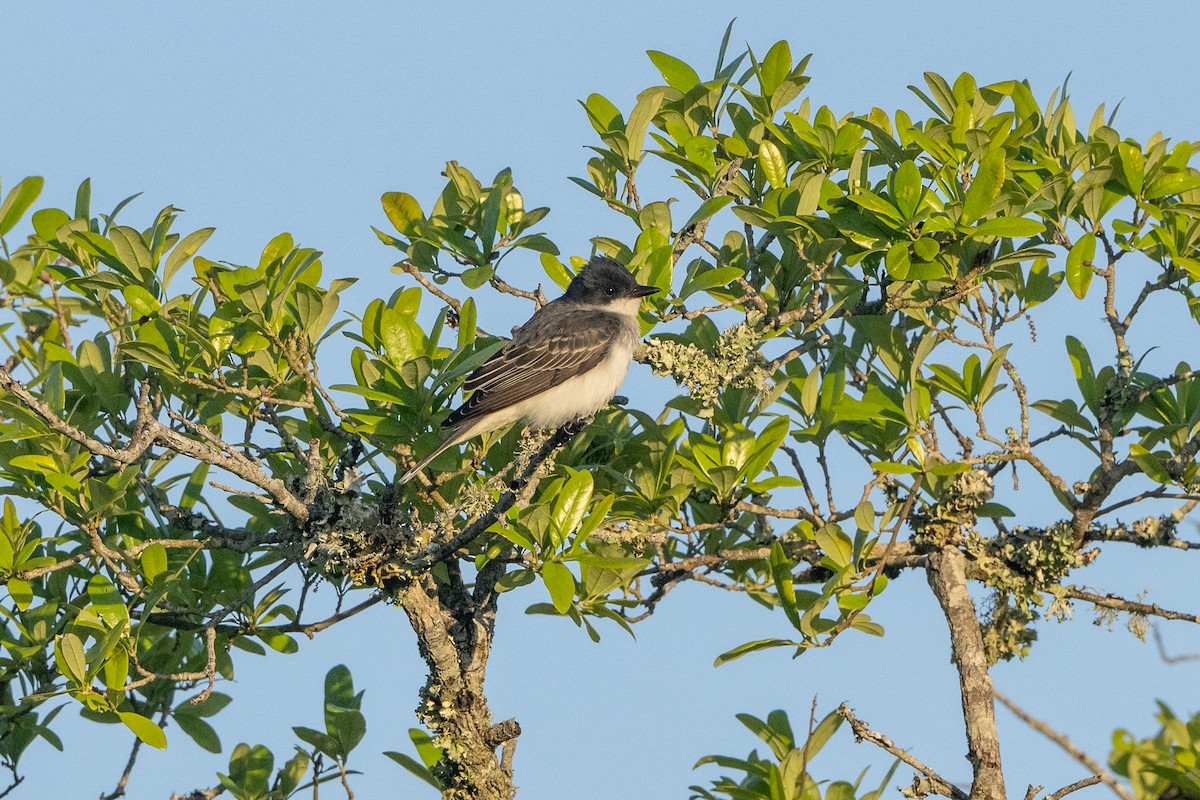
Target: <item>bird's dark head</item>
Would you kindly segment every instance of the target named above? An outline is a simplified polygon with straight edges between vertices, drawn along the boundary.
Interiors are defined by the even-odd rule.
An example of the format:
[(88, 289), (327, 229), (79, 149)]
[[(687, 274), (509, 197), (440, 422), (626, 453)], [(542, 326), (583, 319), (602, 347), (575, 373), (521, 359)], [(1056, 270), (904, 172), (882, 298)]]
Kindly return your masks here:
[(635, 314), (642, 298), (660, 291), (657, 287), (638, 284), (630, 272), (622, 265), (611, 258), (596, 256), (591, 259), (572, 280), (562, 299), (571, 303), (601, 306), (619, 304), (617, 308), (626, 313)]

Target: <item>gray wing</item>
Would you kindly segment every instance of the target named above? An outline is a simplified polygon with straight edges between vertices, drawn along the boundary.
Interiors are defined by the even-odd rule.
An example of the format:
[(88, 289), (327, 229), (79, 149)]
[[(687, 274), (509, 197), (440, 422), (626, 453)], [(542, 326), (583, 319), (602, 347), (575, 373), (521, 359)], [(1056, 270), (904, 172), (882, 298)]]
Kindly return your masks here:
[(573, 311), (548, 305), (521, 328), (510, 342), (469, 376), (463, 388), (471, 396), (442, 423), (447, 427), (453, 427), (533, 397), (597, 366), (607, 356), (612, 345), (621, 335), (626, 322), (615, 313), (590, 309)]

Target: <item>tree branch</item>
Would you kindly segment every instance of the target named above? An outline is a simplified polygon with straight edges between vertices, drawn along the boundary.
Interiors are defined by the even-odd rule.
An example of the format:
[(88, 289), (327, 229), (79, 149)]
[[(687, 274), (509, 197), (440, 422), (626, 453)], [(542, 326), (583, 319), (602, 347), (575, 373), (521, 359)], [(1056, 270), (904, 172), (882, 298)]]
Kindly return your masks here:
[(982, 635), (973, 603), (967, 588), (965, 573), (965, 556), (956, 546), (946, 545), (929, 554), (927, 573), (928, 581), (944, 612), (950, 631), (952, 657), (958, 673), (968, 744), (967, 758), (972, 763), (973, 775), (971, 797), (975, 800), (1004, 800), (1005, 794), (998, 735), (995, 721), (991, 682)]
[(846, 703), (842, 703), (835, 712), (850, 724), (856, 740), (860, 742), (864, 740), (871, 742), (915, 769), (930, 782), (930, 788), (933, 792), (955, 800), (968, 800), (968, 795), (956, 786), (939, 775), (904, 749), (899, 747), (888, 737), (870, 729), (867, 723), (857, 718)]
[(1156, 616), (1166, 619), (1200, 623), (1200, 615), (1168, 610), (1156, 604), (1149, 604), (1129, 600), (1113, 594), (1107, 594), (1101, 595), (1071, 586), (1064, 586), (1066, 597), (1085, 601), (1099, 607), (1148, 616)]

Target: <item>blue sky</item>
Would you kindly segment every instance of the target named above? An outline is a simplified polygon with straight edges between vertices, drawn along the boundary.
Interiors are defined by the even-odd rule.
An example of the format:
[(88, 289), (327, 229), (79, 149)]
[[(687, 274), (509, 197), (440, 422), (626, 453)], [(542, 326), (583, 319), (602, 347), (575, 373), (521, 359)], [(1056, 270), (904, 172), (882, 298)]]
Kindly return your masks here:
[[(97, 209), (143, 191), (123, 221), (144, 226), (166, 204), (184, 208), (180, 229), (216, 226), (205, 255), (247, 264), (281, 230), (325, 252), (325, 275), (361, 278), (342, 306), (351, 312), (402, 284), (368, 225), (386, 225), (378, 200), (383, 191), (406, 190), (429, 207), (446, 160), (456, 159), (485, 179), (510, 166), (529, 207), (548, 204), (554, 210), (542, 226), (568, 254), (587, 255), (592, 235), (631, 233), (566, 177), (581, 174), (593, 133), (576, 101), (598, 91), (627, 110), (638, 90), (660, 80), (643, 51), (664, 50), (707, 71), (729, 17), (738, 16), (734, 39), (762, 51), (784, 37), (796, 55), (814, 52), (808, 96), (838, 112), (923, 108), (907, 90), (928, 69), (950, 76), (970, 70), (982, 83), (1028, 77), (1042, 101), (1068, 75), (1081, 123), (1097, 103), (1124, 101), (1116, 125), (1125, 135), (1200, 139), (1194, 35), (1200, 16), (1194, 4), (1168, 2), (1140, 14), (1127, 5), (1059, 0), (1055, 3), (709, 2), (511, 4), (285, 3), (7, 3), (0, 7), (0, 178), (7, 187), (29, 173), (46, 176), (42, 202), (69, 207), (80, 179), (91, 176)], [(687, 786), (716, 774), (689, 770), (706, 753), (743, 754), (758, 742), (739, 728), (733, 714), (785, 708), (801, 726), (815, 693), (824, 712), (847, 699), (864, 717), (953, 780), (969, 777), (944, 624), (927, 588), (916, 574), (899, 579), (873, 613), (889, 630), (882, 640), (854, 636), (797, 660), (771, 652), (713, 670), (713, 656), (746, 639), (786, 634), (785, 623), (744, 598), (693, 587), (679, 589), (633, 641), (613, 628), (598, 646), (565, 621), (522, 615), (535, 590), (502, 606), (488, 692), (498, 719), (516, 715), (525, 730), (516, 753), (517, 782), (527, 798), (683, 797)], [(158, 797), (211, 784), (238, 741), (263, 742), (288, 757), (292, 726), (320, 724), (319, 686), (328, 667), (346, 662), (365, 693), (368, 736), (350, 764), (368, 773), (352, 782), (359, 797), (433, 795), (378, 752), (406, 746), (423, 673), (411, 632), (398, 609), (377, 608), (302, 645), (299, 655), (239, 659), (234, 703), (216, 721), (226, 753), (210, 757), (174, 728), (168, 752), (143, 754), (129, 796)], [(1197, 710), (1195, 665), (1167, 667), (1122, 629), (1095, 628), (1082, 608), (1078, 621), (1045, 626), (1030, 659), (996, 669), (997, 685), (1102, 758), (1116, 725), (1150, 732), (1154, 697), (1164, 697), (1182, 713)], [(92, 796), (111, 789), (126, 758), (129, 736), (121, 729), (74, 722), (65, 730), (66, 754), (35, 745), (18, 796)], [(1180, 556), (1164, 560), (1127, 548), (1116, 566), (1092, 579), (1129, 594), (1152, 585), (1163, 606), (1196, 609), (1195, 575)], [(1084, 773), (1000, 710), (1011, 793), (1028, 782), (1062, 786)], [(885, 758), (843, 735), (814, 766), (826, 778), (850, 777)], [(1166, 630), (1174, 650), (1200, 651), (1200, 638), (1188, 628)], [(635, 373), (624, 393), (636, 396), (647, 376)]]

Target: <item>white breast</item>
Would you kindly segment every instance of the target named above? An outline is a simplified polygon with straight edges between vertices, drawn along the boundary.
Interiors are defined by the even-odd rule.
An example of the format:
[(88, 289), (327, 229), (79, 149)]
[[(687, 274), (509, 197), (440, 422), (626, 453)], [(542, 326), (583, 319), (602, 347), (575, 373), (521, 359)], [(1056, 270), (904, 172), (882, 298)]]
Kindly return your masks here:
[(519, 414), (532, 427), (545, 429), (558, 427), (580, 417), (592, 414), (604, 407), (616, 393), (624, 379), (631, 362), (635, 338), (623, 336), (620, 341), (614, 343), (607, 358), (596, 367), (586, 373), (572, 378), (557, 386), (518, 404)]

